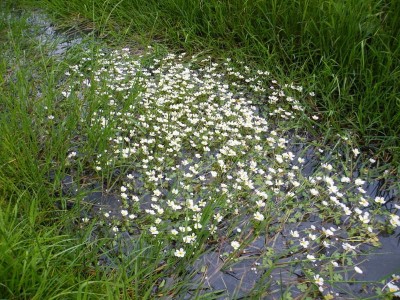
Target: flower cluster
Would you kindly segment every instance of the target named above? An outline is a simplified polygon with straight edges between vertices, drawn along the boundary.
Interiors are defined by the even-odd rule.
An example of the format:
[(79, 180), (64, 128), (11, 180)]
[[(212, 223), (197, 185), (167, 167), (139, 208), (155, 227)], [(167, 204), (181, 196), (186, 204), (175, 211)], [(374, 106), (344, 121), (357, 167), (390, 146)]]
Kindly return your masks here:
[[(346, 175), (337, 172), (345, 165), (339, 154), (331, 153), (331, 159), (322, 158), (314, 174), (306, 174), (303, 167), (307, 160), (305, 152), (294, 150), (293, 142), (303, 139), (287, 130), (297, 117), (305, 117), (304, 109), (293, 95), (304, 93), (302, 88), (291, 84), (280, 85), (265, 71), (254, 71), (244, 67), (244, 73), (237, 72), (228, 61), (218, 64), (207, 58), (203, 59), (170, 54), (160, 58), (150, 54), (132, 60), (128, 48), (106, 54), (101, 52), (95, 59), (95, 67), (88, 67), (91, 57), (86, 57), (81, 65), (73, 66), (67, 75), (79, 78), (80, 84), (96, 94), (90, 109), (82, 111), (82, 123), (89, 122), (92, 129), (98, 131), (99, 147), (93, 168), (100, 177), (111, 169), (124, 170), (112, 191), (118, 193), (121, 206), (118, 214), (105, 213), (106, 222), (114, 232), (136, 228), (155, 239), (162, 237), (171, 242), (172, 255), (183, 258), (194, 248), (203, 247), (200, 236), (208, 235), (209, 240), (228, 233), (233, 251), (240, 249), (245, 241), (245, 233), (252, 229), (259, 230), (265, 224), (286, 218), (293, 223), (305, 222), (310, 215), (318, 216), (322, 221), (306, 228), (292, 230), (288, 236), (293, 251), (303, 253), (305, 259), (322, 271), (328, 252), (340, 254), (356, 253), (358, 245), (351, 241), (360, 240), (373, 241), (383, 225), (381, 216), (394, 228), (400, 226), (399, 214), (381, 209), (386, 200), (381, 196), (369, 197), (364, 189), (367, 183), (365, 178), (355, 177), (351, 169)], [(315, 271), (312, 279), (322, 292), (327, 280)], [(357, 159), (360, 155), (360, 150), (349, 149), (348, 158)], [(69, 98), (74, 92), (73, 84), (62, 93)], [(330, 266), (339, 267), (337, 256), (333, 256)], [(236, 231), (229, 230), (229, 225), (235, 226), (240, 223)], [(324, 248), (325, 252), (311, 252), (317, 248)], [(353, 269), (359, 274), (363, 270), (357, 266)], [(77, 152), (71, 153), (68, 158), (73, 159)], [(324, 153), (320, 147), (314, 153)]]

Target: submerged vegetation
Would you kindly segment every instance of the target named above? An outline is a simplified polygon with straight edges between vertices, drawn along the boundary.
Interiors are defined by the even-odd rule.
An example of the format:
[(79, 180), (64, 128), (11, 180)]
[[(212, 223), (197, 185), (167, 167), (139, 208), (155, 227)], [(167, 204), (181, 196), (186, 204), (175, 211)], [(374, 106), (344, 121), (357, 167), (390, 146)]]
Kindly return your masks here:
[[(395, 163), (399, 120), (397, 87), (394, 81), (398, 76), (395, 16), (396, 1), (385, 1), (370, 6), (349, 1), (355, 16), (349, 20), (370, 33), (360, 37), (366, 44), (351, 46), (349, 29), (342, 28), (343, 39), (324, 41), (344, 24), (333, 15), (328, 19), (325, 11), (339, 14), (340, 4), (295, 1), (287, 7), (274, 1), (208, 1), (126, 1), (100, 3), (71, 0), (67, 11), (60, 1), (36, 1), (36, 5), (66, 19), (75, 15), (74, 22), (89, 25), (98, 35), (88, 35), (61, 55), (54, 54), (54, 44), (37, 37), (40, 31), (24, 10), (14, 11), (12, 5), (3, 4), (0, 20), (1, 43), (0, 122), (2, 137), (0, 151), (0, 297), (8, 299), (257, 299), (389, 299), (399, 296), (399, 276), (388, 273), (372, 281), (362, 277), (371, 272), (366, 262), (384, 235), (398, 234), (400, 226), (397, 173), (395, 168), (384, 160), (386, 153)], [(127, 43), (131, 32), (140, 33), (154, 45), (145, 47)], [(361, 24), (356, 9), (369, 11), (368, 17)], [(166, 50), (161, 41), (189, 52)], [(304, 12), (299, 20), (290, 18), (299, 10)], [(367, 144), (381, 139), (380, 143), (368, 148)], [(355, 49), (361, 45), (363, 56)]]

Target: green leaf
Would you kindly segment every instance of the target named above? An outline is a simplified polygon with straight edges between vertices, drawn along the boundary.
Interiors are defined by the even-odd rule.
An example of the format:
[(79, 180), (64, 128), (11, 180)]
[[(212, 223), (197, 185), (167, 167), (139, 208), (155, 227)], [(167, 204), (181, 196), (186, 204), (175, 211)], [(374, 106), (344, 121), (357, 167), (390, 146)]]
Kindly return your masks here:
[(305, 292), (306, 291), (308, 287), (307, 288), (307, 284), (303, 283), (302, 284), (298, 284), (297, 287), (301, 292)]

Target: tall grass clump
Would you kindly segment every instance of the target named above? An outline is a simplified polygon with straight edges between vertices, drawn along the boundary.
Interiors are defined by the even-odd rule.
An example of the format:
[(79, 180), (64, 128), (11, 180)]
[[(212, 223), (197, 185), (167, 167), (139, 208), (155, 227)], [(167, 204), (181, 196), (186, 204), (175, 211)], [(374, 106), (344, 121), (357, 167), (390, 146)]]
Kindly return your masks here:
[(318, 95), (307, 107), (323, 115), (320, 123), (325, 130), (333, 127), (335, 131), (352, 130), (354, 139), (363, 144), (367, 150), (375, 152), (386, 148), (395, 157), (399, 147), (398, 140), (400, 124), (399, 106), (400, 48), (400, 3), (394, 0), (374, 1), (370, 0), (328, 1), (317, 0), (287, 1), (264, 0), (252, 1), (189, 1), (179, 0), (157, 1), (115, 1), (70, 1), (68, 7), (58, 0), (44, 0), (38, 2), (62, 22), (80, 24), (82, 29), (89, 28), (114, 39), (129, 41), (135, 36), (158, 41), (181, 47), (188, 51), (209, 50), (220, 56), (233, 56), (272, 70), (277, 74), (295, 79), (299, 83), (312, 87)]

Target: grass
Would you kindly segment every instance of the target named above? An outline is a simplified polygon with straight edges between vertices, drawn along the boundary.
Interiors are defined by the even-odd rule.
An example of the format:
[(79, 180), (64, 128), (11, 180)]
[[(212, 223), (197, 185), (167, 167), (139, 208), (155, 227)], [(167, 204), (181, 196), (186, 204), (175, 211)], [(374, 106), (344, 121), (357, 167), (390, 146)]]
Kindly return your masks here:
[[(312, 58), (327, 63), (317, 56), (331, 48), (291, 39), (285, 29), (267, 56), (265, 46), (253, 47), (254, 40), (264, 44), (253, 22), (265, 20), (247, 16), (267, 13), (262, 2), (232, 2), (230, 7), (222, 3), (173, 1), (143, 6), (138, 2), (71, 2), (67, 12), (61, 2), (41, 2), (57, 16), (73, 16), (78, 28), (92, 31), (114, 43), (114, 48), (90, 34), (81, 45), (72, 46), (62, 59), (48, 54), (55, 45), (37, 40), (39, 29), (27, 21), (31, 15), (9, 3), (3, 3), (0, 24), (1, 39), (0, 126), (2, 134), (0, 149), (0, 298), (12, 299), (211, 299), (222, 297), (329, 299), (344, 291), (347, 298), (393, 298), (399, 278), (389, 275), (369, 283), (366, 294), (356, 295), (343, 284), (363, 281), (360, 272), (369, 272), (362, 263), (369, 249), (366, 244), (379, 245), (379, 235), (396, 232), (400, 224), (397, 202), (365, 192), (369, 182), (377, 179), (393, 183), (394, 173), (376, 152), (360, 151), (353, 131), (334, 129), (328, 138), (315, 138), (322, 133), (329, 133), (329, 125), (346, 106), (325, 108), (319, 101), (336, 94), (346, 98), (358, 82), (354, 81), (348, 91), (342, 88), (343, 80), (338, 76), (335, 89), (319, 88), (314, 78), (318, 68), (303, 53), (294, 62), (286, 47), (292, 43), (306, 43), (309, 49), (319, 49)], [(153, 48), (123, 49), (130, 30), (148, 28), (148, 39), (163, 39), (171, 45), (186, 47), (190, 54), (173, 54), (157, 43)], [(271, 2), (273, 14), (267, 18), (275, 26), (281, 23), (296, 32), (298, 23), (288, 18), (284, 21), (272, 19), (299, 9), (300, 1), (287, 7)], [(278, 80), (262, 67), (280, 64)], [(289, 76), (304, 75), (304, 81), (291, 83), (290, 77), (282, 76), (291, 66)], [(313, 153), (315, 166), (311, 174), (307, 173), (309, 150)], [(307, 2), (302, 21), (309, 20), (307, 12), (320, 9)], [(311, 29), (305, 26), (295, 37), (306, 39)], [(237, 62), (238, 57), (254, 62), (251, 68)], [(225, 48), (235, 58), (229, 61), (220, 50)], [(341, 7), (325, 1), (329, 12)], [(141, 10), (137, 19), (125, 14)], [(352, 64), (345, 51), (339, 57)], [(166, 17), (170, 12), (187, 19)], [(257, 57), (267, 57), (266, 66)]]
[(190, 53), (209, 51), (217, 56), (232, 57), (271, 71), (278, 76), (295, 79), (297, 84), (311, 88), (318, 96), (308, 103), (308, 108), (321, 115), (320, 124), (327, 132), (330, 128), (339, 133), (346, 129), (350, 130), (365, 149), (373, 152), (386, 151), (397, 159), (400, 122), (399, 109), (398, 91), (400, 48), (398, 38), (400, 34), (398, 23), (400, 7), (397, 1), (322, 1), (318, 0), (281, 2), (277, 1), (184, 1), (180, 0), (162, 1), (71, 1), (67, 10), (61, 1), (40, 1), (39, 4), (67, 26), (81, 24), (82, 29), (96, 30), (99, 35), (124, 44), (139, 36), (141, 40), (162, 42)]

